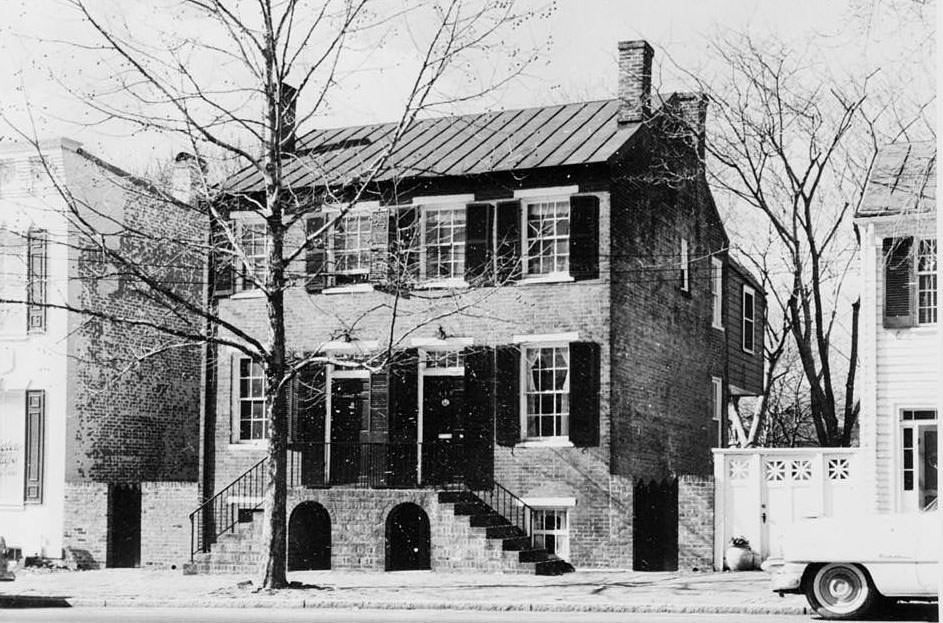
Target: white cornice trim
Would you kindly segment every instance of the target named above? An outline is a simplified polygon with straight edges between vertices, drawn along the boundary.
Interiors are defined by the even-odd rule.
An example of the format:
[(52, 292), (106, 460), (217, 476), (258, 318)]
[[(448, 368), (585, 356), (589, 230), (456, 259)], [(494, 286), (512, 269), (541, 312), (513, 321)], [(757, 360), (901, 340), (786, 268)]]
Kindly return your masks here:
[(549, 334), (513, 335), (512, 342), (516, 344), (547, 343), (548, 342), (571, 342), (579, 340), (579, 333), (575, 331), (567, 332)]
[(578, 185), (570, 185), (568, 186), (549, 187), (543, 188), (521, 189), (514, 191), (514, 198), (540, 198), (560, 196), (567, 196), (580, 193)]
[(454, 195), (447, 195), (425, 196), (414, 197), (411, 201), (412, 205), (433, 205), (448, 204), (467, 203), (474, 202), (475, 198), (474, 194), (458, 194)]

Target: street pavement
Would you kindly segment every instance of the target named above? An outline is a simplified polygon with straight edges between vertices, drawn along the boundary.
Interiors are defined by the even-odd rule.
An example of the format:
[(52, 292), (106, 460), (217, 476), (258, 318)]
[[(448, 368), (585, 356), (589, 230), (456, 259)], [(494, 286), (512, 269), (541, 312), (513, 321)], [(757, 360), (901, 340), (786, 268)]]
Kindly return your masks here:
[[(308, 622), (335, 608), (356, 609), (361, 618), (324, 620), (373, 621), (365, 615), (366, 609), (384, 609), (383, 621), (422, 621), (420, 610), (435, 609), (448, 612), (448, 621), (559, 620), (571, 613), (575, 620), (610, 621), (606, 613), (617, 613), (623, 622), (626, 613), (645, 614), (640, 620), (654, 620), (652, 613), (699, 614), (721, 615), (720, 620), (734, 620), (733, 615), (745, 615), (747, 620), (766, 620), (765, 615), (802, 615), (797, 620), (809, 620), (805, 598), (794, 595), (780, 597), (769, 590), (768, 576), (761, 572), (688, 574), (617, 571), (584, 571), (552, 577), (530, 575), (433, 573), (428, 571), (394, 572), (313, 571), (289, 573), (293, 588), (276, 591), (256, 591), (244, 576), (226, 575), (185, 576), (179, 571), (161, 571), (142, 569), (110, 569), (95, 571), (45, 571), (21, 569), (15, 582), (0, 583), (0, 608), (7, 608), (0, 619), (9, 621), (8, 614), (41, 617), (27, 620), (54, 620), (68, 611), (68, 620), (160, 620), (164, 619), (80, 618), (93, 609), (112, 613), (132, 605), (150, 613), (152, 608), (174, 607), (181, 620), (192, 620), (180, 609), (197, 608), (212, 622), (214, 609), (293, 609)], [(902, 610), (905, 619), (885, 617), (881, 620), (936, 620), (936, 606), (923, 606)], [(230, 610), (232, 617), (251, 617), (244, 620), (296, 620), (266, 617), (263, 610), (255, 615)], [(45, 606), (42, 610), (25, 610)]]

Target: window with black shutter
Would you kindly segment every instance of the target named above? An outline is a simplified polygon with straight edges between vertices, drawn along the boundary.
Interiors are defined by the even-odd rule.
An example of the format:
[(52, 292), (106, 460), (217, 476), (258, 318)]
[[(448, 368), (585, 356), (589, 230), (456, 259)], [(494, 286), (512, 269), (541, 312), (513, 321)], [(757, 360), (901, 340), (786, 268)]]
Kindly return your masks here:
[(419, 225), (418, 221), (419, 213), (418, 208), (414, 206), (391, 208), (389, 231), (391, 253), (390, 272), (390, 279), (400, 287), (408, 287), (416, 284), (419, 278)]
[(592, 342), (573, 342), (569, 345), (570, 359), (569, 432), (570, 441), (577, 447), (598, 446), (600, 442), (599, 422), (600, 416), (600, 345)]
[(465, 412), (462, 424), (464, 429), (464, 482), (473, 489), (490, 488), (493, 480), (493, 441), (494, 437), (493, 420), (494, 408), (495, 358), (494, 349), (482, 346), (470, 347), (464, 351), (464, 402)]
[(30, 333), (44, 332), (46, 328), (46, 311), (47, 265), (47, 236), (45, 231), (32, 229), (28, 232), (27, 301), (27, 328)]
[(493, 280), (493, 258), (494, 206), (489, 203), (471, 203), (466, 206), (465, 227), (465, 280), (471, 285), (479, 285)]
[(232, 221), (214, 218), (211, 225), (212, 261), (212, 280), (214, 296), (229, 296), (235, 291), (235, 278), (233, 246), (227, 231), (232, 232)]
[(40, 390), (26, 391), (26, 428), (24, 502), (29, 503), (40, 504), (43, 500), (44, 468), (45, 456), (45, 400), (44, 392)]
[(884, 292), (884, 326), (888, 328), (900, 328), (911, 327), (915, 325), (915, 319), (912, 288), (913, 262), (912, 257), (913, 237), (903, 237), (901, 238), (884, 238), (883, 243), (884, 273), (885, 277)]
[(516, 345), (497, 346), (495, 353), (495, 437), (498, 444), (504, 446), (513, 446), (521, 440), (521, 404), (520, 383), (521, 349)]
[(326, 382), (324, 365), (312, 364), (302, 368), (295, 377), (293, 385), (293, 396), (289, 432), (289, 438), (296, 451), (300, 452), (300, 479), (302, 485), (315, 486), (324, 484), (325, 476), (325, 438), (326, 404), (325, 390)]
[(521, 221), (521, 200), (516, 200), (496, 202), (496, 233), (495, 246), (496, 268), (496, 280), (499, 285), (520, 277), (521, 271), (521, 246), (522, 242)]
[(323, 213), (309, 217), (306, 221), (305, 232), (306, 237), (305, 260), (305, 289), (311, 293), (319, 292), (326, 288), (328, 277), (326, 263), (326, 254), (323, 231), (321, 235), (315, 235), (324, 227), (325, 221)]
[(574, 195), (570, 199), (569, 268), (570, 274), (575, 280), (594, 279), (599, 277), (599, 198), (594, 195)]

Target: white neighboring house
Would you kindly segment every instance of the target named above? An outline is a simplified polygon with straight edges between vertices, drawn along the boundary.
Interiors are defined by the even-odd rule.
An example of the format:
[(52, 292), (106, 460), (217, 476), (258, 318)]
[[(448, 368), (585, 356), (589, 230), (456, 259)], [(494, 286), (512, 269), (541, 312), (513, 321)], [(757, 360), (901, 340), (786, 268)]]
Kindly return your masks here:
[[(158, 279), (172, 264), (180, 295), (200, 298), (203, 262), (198, 259), (187, 273), (183, 254), (166, 260), (175, 249), (162, 250), (153, 235), (206, 237), (203, 218), (193, 210), (184, 211), (152, 200), (154, 187), (87, 153), (77, 142), (64, 138), (33, 144), (0, 144), (0, 299), (19, 303), (0, 303), (0, 532), (15, 555), (60, 558), (67, 546), (88, 566), (138, 566), (178, 558), (187, 545), (188, 532), (168, 529), (172, 517), (185, 512), (196, 500), (200, 359), (198, 348), (157, 355), (130, 369), (122, 366), (136, 355), (160, 346), (160, 336), (142, 326), (117, 325), (95, 317), (49, 306), (57, 305), (156, 322), (168, 313), (143, 296), (132, 279), (117, 273), (94, 244), (79, 232), (70, 204), (112, 245), (133, 249)], [(178, 158), (178, 169), (192, 170), (187, 160)]]
[(871, 493), (866, 507), (877, 512), (917, 511), (939, 494), (937, 455), (940, 415), (938, 404), (943, 374), (940, 355), (941, 317), (939, 299), (939, 248), (936, 236), (936, 154), (933, 142), (890, 144), (881, 149), (866, 188), (864, 199), (854, 219), (861, 233), (863, 291), (860, 321), (861, 387), (860, 448), (866, 488)]

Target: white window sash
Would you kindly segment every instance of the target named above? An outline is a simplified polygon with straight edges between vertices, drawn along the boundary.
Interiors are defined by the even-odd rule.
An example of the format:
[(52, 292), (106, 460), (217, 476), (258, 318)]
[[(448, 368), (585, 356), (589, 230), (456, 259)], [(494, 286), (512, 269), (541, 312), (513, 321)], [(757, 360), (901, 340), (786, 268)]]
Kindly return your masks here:
[[(419, 210), (419, 279), (426, 285), (440, 284), (444, 286), (460, 287), (465, 284), (465, 266), (464, 259), (459, 273), (448, 277), (430, 277), (427, 272), (428, 251), (427, 228), (427, 221), (428, 213), (432, 211), (445, 212), (464, 210), (466, 204), (431, 203), (417, 206)], [(450, 269), (455, 266), (455, 257), (458, 245), (454, 241), (456, 228), (452, 226), (451, 231), (452, 243), (449, 258)], [(467, 222), (463, 222), (462, 226), (467, 240)]]
[(723, 264), (719, 258), (711, 257), (712, 275), (712, 327), (719, 329), (723, 329)]
[[(546, 342), (542, 343), (528, 343), (521, 346), (521, 359), (519, 384), (520, 390), (520, 414), (521, 440), (525, 443), (529, 441), (538, 442), (556, 440), (569, 440), (570, 411), (569, 398), (572, 391), (572, 361), (568, 343), (554, 342)], [(553, 390), (553, 394), (566, 394), (568, 398), (567, 414), (561, 417), (560, 430), (554, 435), (529, 436), (528, 431), (528, 423), (529, 415), (527, 402), (528, 394), (528, 379), (532, 371), (528, 363), (528, 352), (542, 349), (544, 348), (565, 349), (567, 360), (567, 376), (564, 390), (559, 391)]]
[[(755, 307), (755, 291), (750, 285), (743, 285), (741, 301), (742, 301), (741, 310), (741, 346), (743, 351), (750, 354), (755, 354), (755, 326), (756, 322)], [(748, 295), (750, 302), (749, 309), (751, 313), (749, 319), (747, 316), (747, 299)], [(747, 348), (746, 337), (749, 333), (751, 337), (750, 344), (750, 348)], [(749, 332), (747, 326), (749, 323)]]
[[(571, 220), (569, 204), (570, 197), (557, 195), (537, 195), (521, 201), (521, 273), (524, 278), (542, 278), (546, 277), (553, 278), (569, 277), (569, 270), (561, 271), (553, 270), (546, 273), (532, 273), (529, 269), (529, 251), (530, 241), (528, 223), (528, 212), (531, 205), (542, 203), (567, 203), (567, 221)], [(572, 231), (566, 237), (568, 245)], [(568, 269), (571, 259), (568, 255), (567, 260)], [(549, 239), (556, 240), (561, 238), (554, 236)], [(495, 227), (498, 220), (495, 219)]]

